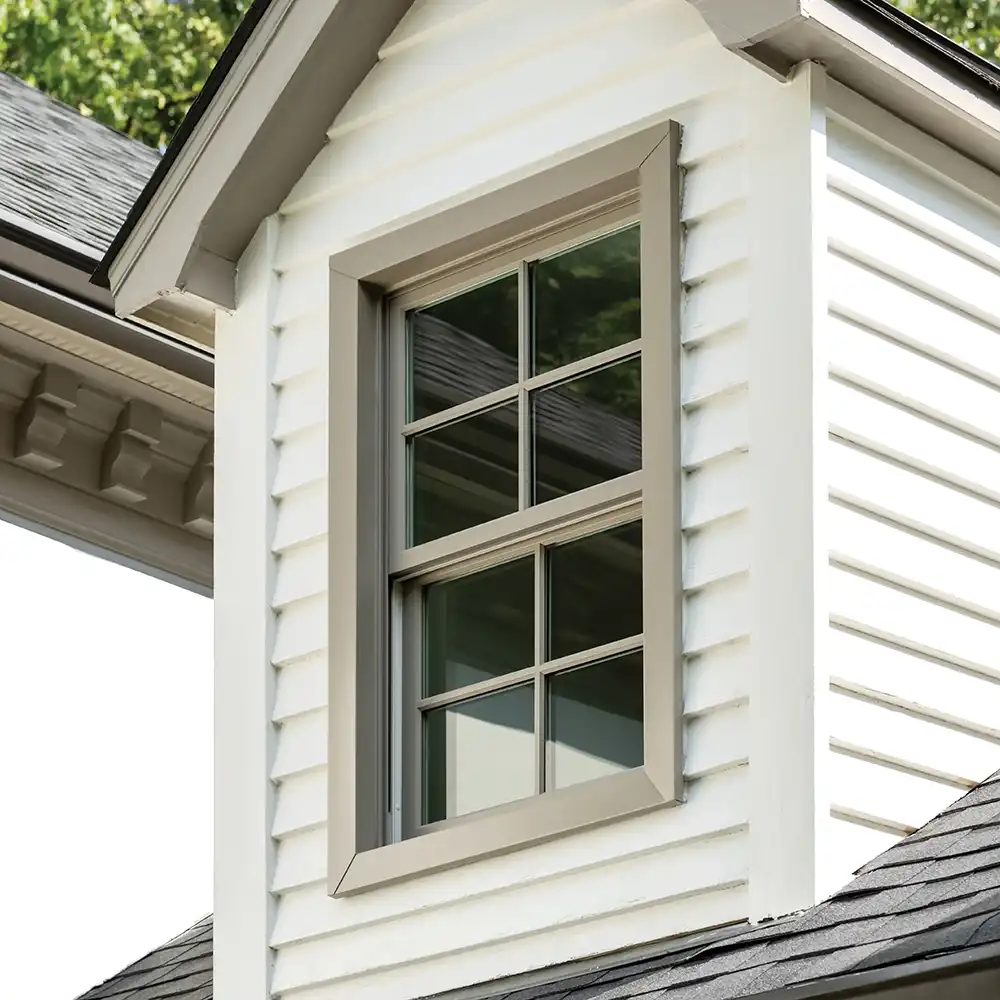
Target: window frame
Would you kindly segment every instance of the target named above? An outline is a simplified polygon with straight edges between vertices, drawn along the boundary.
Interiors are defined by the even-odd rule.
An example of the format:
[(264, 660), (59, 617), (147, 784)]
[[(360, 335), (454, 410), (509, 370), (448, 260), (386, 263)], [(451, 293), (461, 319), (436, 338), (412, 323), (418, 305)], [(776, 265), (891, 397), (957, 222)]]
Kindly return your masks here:
[[(328, 892), (341, 897), (546, 841), (571, 832), (681, 801), (681, 486), (679, 366), (680, 350), (680, 129), (674, 122), (640, 132), (331, 258), (329, 279), (331, 353), (329, 419), (330, 524), (328, 850)], [(388, 579), (426, 578), (442, 566), (490, 564), (510, 557), (511, 538), (532, 549), (539, 533), (589, 533), (592, 518), (621, 523), (639, 516), (643, 523), (643, 614), (644, 766), (413, 829), (389, 776), (402, 776), (403, 732), (390, 729), (413, 699), (400, 665), (404, 640), (404, 588)], [(401, 426), (400, 365), (389, 365), (387, 345), (406, 308), (505, 268), (526, 247), (533, 258), (589, 239), (628, 223), (640, 222), (641, 338), (621, 351), (642, 358), (642, 470), (582, 490), (556, 499), (408, 549), (399, 543), (406, 463), (390, 460), (387, 426)], [(496, 522), (517, 518), (513, 535)]]

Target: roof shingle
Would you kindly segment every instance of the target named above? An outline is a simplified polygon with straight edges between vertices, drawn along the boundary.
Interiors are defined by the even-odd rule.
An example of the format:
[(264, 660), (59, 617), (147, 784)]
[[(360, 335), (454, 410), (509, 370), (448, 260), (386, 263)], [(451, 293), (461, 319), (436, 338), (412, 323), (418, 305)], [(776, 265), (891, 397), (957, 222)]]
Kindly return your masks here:
[[(864, 866), (856, 879), (828, 900), (802, 913), (752, 927), (742, 927), (713, 938), (688, 938), (666, 944), (660, 954), (562, 974), (554, 968), (547, 982), (520, 988), (498, 981), (490, 1000), (737, 1000), (777, 988), (954, 954), (962, 950), (1000, 942), (1000, 775), (999, 771), (921, 829)], [(212, 917), (207, 918), (78, 1000), (212, 1000)]]
[(20, 228), (26, 224), (55, 243), (71, 246), (98, 261), (118, 231), (129, 210), (159, 160), (158, 152), (85, 116), (10, 75), (0, 72), (0, 219)]

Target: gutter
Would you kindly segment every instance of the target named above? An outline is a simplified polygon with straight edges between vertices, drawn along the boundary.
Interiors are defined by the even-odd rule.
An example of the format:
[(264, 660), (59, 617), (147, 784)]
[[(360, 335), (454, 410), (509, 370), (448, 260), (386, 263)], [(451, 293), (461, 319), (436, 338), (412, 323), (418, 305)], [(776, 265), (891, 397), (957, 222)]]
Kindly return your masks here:
[(271, 0), (255, 0), (243, 17), (237, 28), (165, 151), (153, 173), (136, 200), (91, 277), (91, 282), (103, 288), (110, 288), (109, 272), (112, 264), (172, 167), (191, 134), (205, 114), (259, 22), (271, 4)]
[(838, 5), (852, 11), (859, 20), (868, 21), (874, 28), (881, 24), (887, 34), (893, 34), (904, 40), (910, 40), (924, 49), (929, 61), (941, 61), (954, 67), (958, 63), (968, 74), (968, 82), (981, 88), (984, 95), (1000, 100), (1000, 66), (980, 56), (941, 33), (902, 11), (887, 0), (833, 0)]
[(188, 345), (128, 319), (122, 319), (112, 312), (0, 266), (0, 301), (28, 313), (199, 384), (209, 387), (214, 386), (214, 360), (211, 352)]
[(99, 261), (95, 258), (64, 244), (51, 239), (38, 232), (31, 231), (7, 220), (0, 218), (0, 240), (6, 240), (87, 274), (92, 274)]

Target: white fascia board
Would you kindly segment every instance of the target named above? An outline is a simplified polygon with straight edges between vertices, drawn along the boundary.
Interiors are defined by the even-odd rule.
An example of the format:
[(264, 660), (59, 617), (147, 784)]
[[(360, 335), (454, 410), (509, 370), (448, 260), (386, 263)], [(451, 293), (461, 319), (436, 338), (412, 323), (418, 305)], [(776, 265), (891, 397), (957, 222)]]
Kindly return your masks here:
[[(117, 314), (132, 315), (164, 295), (185, 290), (190, 274), (197, 285), (201, 276), (193, 276), (198, 261), (197, 242), (200, 225), (322, 25), (340, 0), (309, 0), (308, 4), (289, 0), (274, 0), (253, 32), (206, 111), (110, 267), (109, 276)], [(216, 258), (214, 286), (229, 286), (219, 307), (230, 308), (236, 264)], [(270, 44), (282, 28), (281, 46)], [(219, 273), (227, 264), (229, 273), (220, 283)]]

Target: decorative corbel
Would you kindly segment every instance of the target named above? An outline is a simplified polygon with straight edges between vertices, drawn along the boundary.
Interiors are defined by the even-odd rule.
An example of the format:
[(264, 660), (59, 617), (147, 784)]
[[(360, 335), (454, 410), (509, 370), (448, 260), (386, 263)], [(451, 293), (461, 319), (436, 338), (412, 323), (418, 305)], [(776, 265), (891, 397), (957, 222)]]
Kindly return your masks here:
[(14, 459), (20, 464), (39, 471), (52, 471), (62, 466), (64, 462), (60, 447), (68, 429), (68, 411), (77, 405), (79, 381), (73, 373), (57, 365), (47, 364), (42, 367), (33, 385), (31, 394), (24, 403), (15, 418)]
[(210, 440), (205, 446), (198, 460), (193, 467), (185, 484), (183, 522), (186, 527), (208, 537), (212, 536), (214, 524), (214, 443)]
[(148, 494), (144, 480), (152, 464), (152, 447), (160, 442), (162, 427), (162, 413), (158, 408), (141, 400), (133, 399), (128, 402), (120, 414), (116, 427), (107, 441), (102, 455), (100, 489), (103, 494), (124, 504), (134, 504), (146, 499)]

